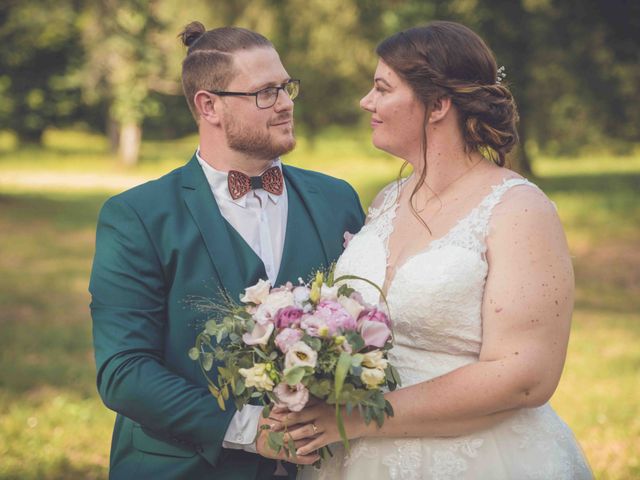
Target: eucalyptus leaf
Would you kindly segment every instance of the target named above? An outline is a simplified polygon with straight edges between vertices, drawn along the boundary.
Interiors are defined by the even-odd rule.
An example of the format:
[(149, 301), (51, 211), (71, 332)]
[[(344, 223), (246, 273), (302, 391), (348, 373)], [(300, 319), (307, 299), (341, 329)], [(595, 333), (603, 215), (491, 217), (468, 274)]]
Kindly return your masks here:
[(215, 320), (208, 320), (205, 325), (205, 332), (209, 335), (215, 335), (218, 328), (218, 325)]
[(252, 350), (262, 359), (266, 361), (267, 361), (271, 360), (269, 358), (260, 348), (254, 347)]
[(294, 441), (291, 437), (289, 437), (288, 442), (288, 455), (293, 458), (296, 458), (296, 449)]
[(284, 371), (284, 378), (286, 383), (291, 386), (298, 385), (307, 372), (306, 367), (300, 366), (294, 366)]
[(224, 410), (225, 412), (226, 408), (222, 395), (218, 395), (217, 397), (218, 405), (223, 412)]
[(205, 371), (210, 371), (213, 365), (214, 358), (212, 353), (208, 352), (207, 352), (202, 355), (202, 366)]
[(338, 296), (350, 297), (355, 291), (354, 289), (350, 287), (346, 284), (342, 284), (338, 290)]
[(351, 362), (352, 367), (359, 367), (361, 364), (364, 358), (364, 356), (365, 355), (357, 353), (359, 354), (354, 354), (352, 357), (352, 364)]
[(269, 432), (267, 436), (269, 448), (277, 453), (283, 448), (284, 444), (284, 432)]
[(245, 389), (245, 384), (243, 379), (242, 378), (238, 378), (235, 383), (235, 391), (236, 395), (241, 395), (244, 393)]

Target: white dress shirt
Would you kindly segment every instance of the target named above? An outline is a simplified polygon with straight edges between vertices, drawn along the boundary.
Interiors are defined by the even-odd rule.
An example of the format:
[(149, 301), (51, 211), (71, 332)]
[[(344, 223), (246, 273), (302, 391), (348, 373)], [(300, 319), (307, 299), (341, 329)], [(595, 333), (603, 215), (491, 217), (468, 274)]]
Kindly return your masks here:
[[(281, 195), (275, 195), (261, 189), (249, 191), (246, 195), (235, 200), (231, 197), (227, 183), (228, 173), (217, 170), (203, 160), (198, 149), (196, 155), (207, 179), (220, 211), (225, 220), (236, 230), (264, 264), (267, 276), (274, 287), (280, 266), (286, 230), (288, 207), (286, 184)], [(256, 454), (255, 438), (262, 406), (246, 405), (242, 410), (235, 413), (228, 427), (222, 444), (223, 448), (242, 449)], [(281, 161), (277, 159), (268, 167), (275, 166), (281, 167)]]

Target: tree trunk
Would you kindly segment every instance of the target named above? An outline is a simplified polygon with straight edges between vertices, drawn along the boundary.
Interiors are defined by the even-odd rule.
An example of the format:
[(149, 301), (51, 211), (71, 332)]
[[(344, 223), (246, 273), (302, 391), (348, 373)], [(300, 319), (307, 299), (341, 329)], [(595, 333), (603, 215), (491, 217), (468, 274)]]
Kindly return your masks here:
[(516, 170), (524, 176), (529, 178), (534, 176), (529, 155), (528, 155), (525, 147), (526, 143), (526, 121), (521, 117), (518, 130), (519, 138), (519, 146), (517, 150), (516, 161)]
[(118, 154), (121, 161), (125, 166), (132, 166), (137, 165), (141, 140), (141, 127), (138, 123), (132, 122), (121, 124), (119, 139), (119, 143)]
[(119, 124), (116, 120), (109, 116), (107, 119), (106, 132), (109, 143), (110, 152), (113, 154), (117, 154), (119, 150), (120, 128)]
[(16, 132), (18, 138), (19, 144), (24, 145), (42, 146), (43, 137), (44, 131), (43, 129), (23, 129), (19, 128)]

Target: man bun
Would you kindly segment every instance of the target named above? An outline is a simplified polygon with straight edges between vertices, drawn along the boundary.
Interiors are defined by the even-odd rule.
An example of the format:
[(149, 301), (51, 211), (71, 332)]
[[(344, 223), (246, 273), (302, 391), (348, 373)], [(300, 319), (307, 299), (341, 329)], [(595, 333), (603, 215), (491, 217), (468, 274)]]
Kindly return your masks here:
[(184, 46), (190, 47), (206, 32), (206, 28), (202, 23), (197, 21), (194, 21), (186, 25), (184, 29), (178, 36), (181, 40)]

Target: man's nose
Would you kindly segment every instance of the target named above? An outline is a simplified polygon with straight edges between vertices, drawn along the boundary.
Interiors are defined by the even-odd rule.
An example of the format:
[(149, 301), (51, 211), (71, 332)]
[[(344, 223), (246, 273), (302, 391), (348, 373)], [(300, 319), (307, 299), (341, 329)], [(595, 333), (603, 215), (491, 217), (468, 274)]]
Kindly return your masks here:
[(274, 109), (277, 111), (282, 111), (289, 110), (293, 109), (294, 101), (290, 97), (288, 93), (283, 89), (278, 90), (276, 102), (274, 105)]

